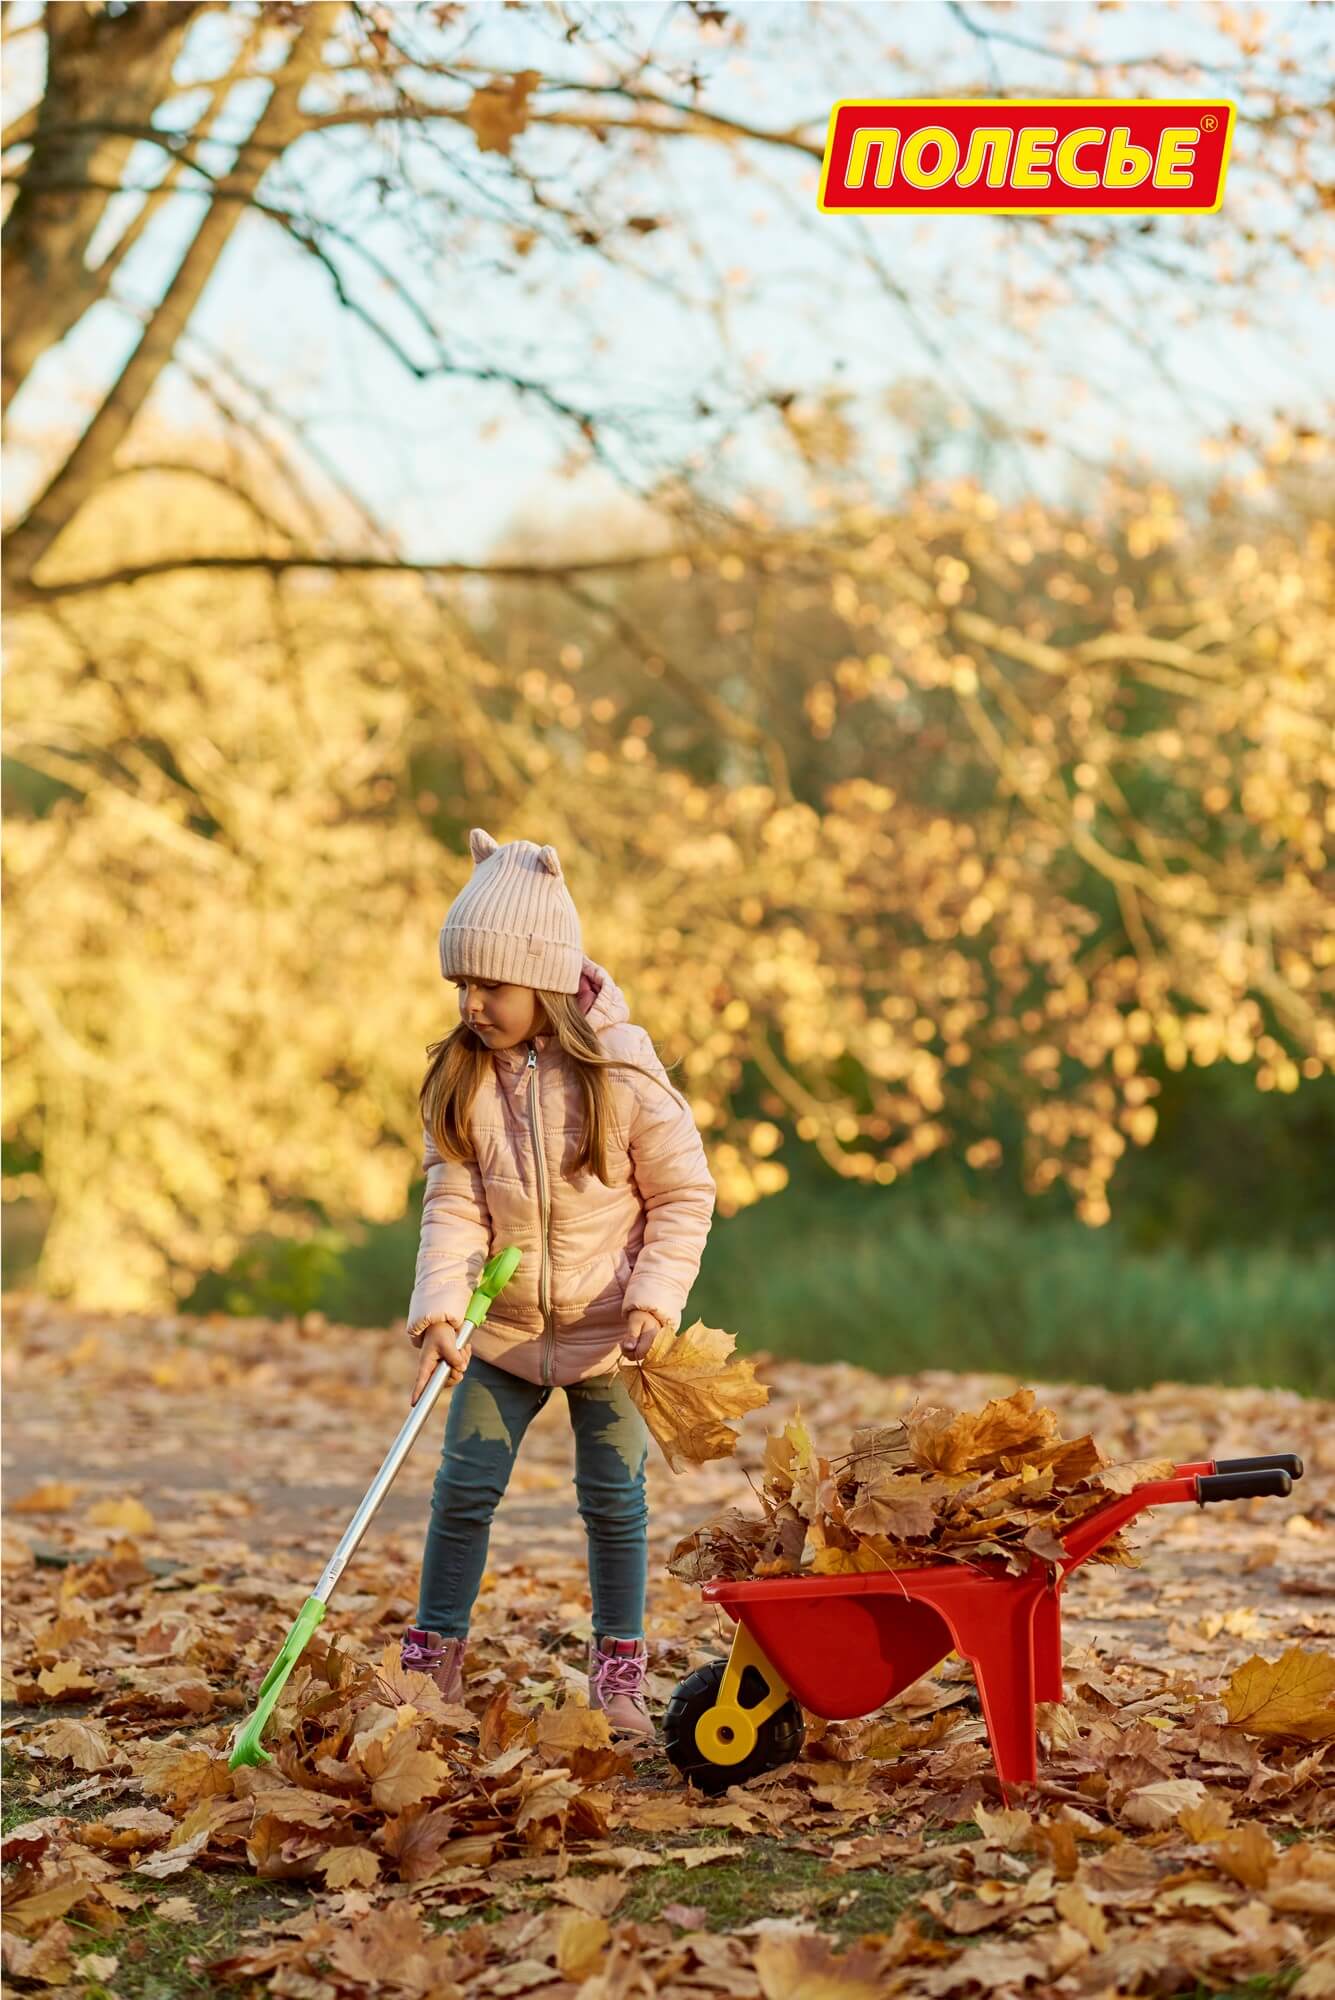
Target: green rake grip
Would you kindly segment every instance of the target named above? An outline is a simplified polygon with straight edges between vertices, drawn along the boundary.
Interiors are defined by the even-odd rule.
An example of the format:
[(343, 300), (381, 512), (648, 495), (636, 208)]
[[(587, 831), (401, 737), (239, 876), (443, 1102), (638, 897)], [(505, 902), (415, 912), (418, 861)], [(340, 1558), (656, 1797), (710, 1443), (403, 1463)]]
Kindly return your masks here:
[[(313, 1592), (303, 1604), (259, 1690), (256, 1707), (241, 1726), (228, 1760), (230, 1770), (242, 1764), (259, 1765), (273, 1761), (261, 1745), (262, 1732), (304, 1647), (325, 1616), (329, 1596), (429, 1414), (435, 1400), (448, 1379), (449, 1370), (442, 1359), (414, 1405)], [(468, 1341), (474, 1328), (485, 1321), (489, 1307), (516, 1269), (523, 1253), (513, 1245), (487, 1261), (473, 1293), (460, 1332), (460, 1343)]]

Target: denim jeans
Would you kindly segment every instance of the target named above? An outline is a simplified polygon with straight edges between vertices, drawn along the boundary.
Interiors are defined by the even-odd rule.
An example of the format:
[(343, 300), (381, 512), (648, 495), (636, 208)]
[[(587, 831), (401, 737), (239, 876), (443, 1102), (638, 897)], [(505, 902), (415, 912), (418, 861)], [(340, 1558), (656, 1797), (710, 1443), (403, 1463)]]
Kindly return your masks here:
[[(464, 1638), (485, 1567), (492, 1517), (506, 1487), (523, 1435), (553, 1391), (510, 1374), (473, 1353), (461, 1381), (451, 1393), (440, 1466), (435, 1479), (420, 1580), (417, 1624), (451, 1638)], [(575, 1444), (575, 1495), (588, 1535), (593, 1624), (596, 1637), (642, 1638), (647, 1575), (646, 1428), (616, 1369), (565, 1388)]]

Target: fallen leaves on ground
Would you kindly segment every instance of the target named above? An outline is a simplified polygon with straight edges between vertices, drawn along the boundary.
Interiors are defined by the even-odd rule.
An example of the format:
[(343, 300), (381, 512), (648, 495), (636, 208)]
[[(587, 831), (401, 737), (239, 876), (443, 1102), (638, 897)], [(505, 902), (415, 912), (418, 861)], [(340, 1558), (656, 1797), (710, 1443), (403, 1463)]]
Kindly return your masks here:
[[(4, 1838), (6, 1988), (81, 1996), (93, 1980), (112, 1991), (141, 1953), (145, 1919), (190, 1940), (190, 1976), (319, 2000), (700, 2000), (860, 2000), (862, 1996), (1174, 1994), (1298, 1970), (1293, 2000), (1316, 2000), (1335, 1989), (1335, 1750), (1326, 1723), (1335, 1677), (1331, 1542), (1332, 1408), (1283, 1394), (1162, 1387), (1137, 1398), (1051, 1385), (1042, 1398), (1078, 1442), (1095, 1433), (1119, 1466), (1287, 1447), (1304, 1453), (1308, 1475), (1288, 1499), (1147, 1516), (1142, 1567), (1085, 1572), (1066, 1594), (1066, 1700), (1039, 1706), (1040, 1782), (1002, 1800), (964, 1663), (948, 1661), (879, 1714), (838, 1723), (811, 1717), (799, 1760), (715, 1799), (693, 1793), (661, 1758), (631, 1758), (584, 1703), (589, 1600), (562, 1399), (536, 1418), (495, 1525), (461, 1706), (398, 1665), (398, 1635), (412, 1616), (435, 1455), (427, 1439), (385, 1503), (285, 1689), (265, 1736), (273, 1764), (228, 1770), (228, 1748), (269, 1663), (399, 1424), (416, 1357), (375, 1333), (278, 1321), (120, 1320), (6, 1302), (6, 1794), (31, 1814)], [(799, 1405), (827, 1435), (852, 1435), (864, 1474), (896, 1458), (876, 1437), (927, 1408), (956, 1413), (919, 1431), (914, 1481), (978, 1478), (985, 1445), (1013, 1453), (1033, 1416), (1008, 1382), (933, 1375), (901, 1380), (764, 1359), (757, 1365), (790, 1452), (743, 1423), (736, 1458), (651, 1474), (653, 1556), (659, 1562), (705, 1506), (725, 1504), (742, 1478), (784, 1473), (799, 1500), (835, 1474), (802, 1449)], [(651, 1691), (656, 1708), (689, 1670), (725, 1650), (730, 1630), (691, 1587), (659, 1573), (650, 1593)], [(256, 1885), (239, 1927), (225, 1939), (205, 1892), (211, 1882)], [(756, 1905), (728, 1916), (715, 1882), (745, 1876), (755, 1855)], [(152, 1455), (168, 1435), (184, 1450), (155, 1490)], [(737, 1510), (737, 1538), (769, 1524)]]
[(622, 1364), (622, 1375), (630, 1394), (673, 1472), (733, 1454), (739, 1435), (728, 1423), (767, 1403), (770, 1391), (755, 1379), (755, 1362), (735, 1356), (736, 1336), (698, 1322), (678, 1333), (662, 1328), (642, 1362)]

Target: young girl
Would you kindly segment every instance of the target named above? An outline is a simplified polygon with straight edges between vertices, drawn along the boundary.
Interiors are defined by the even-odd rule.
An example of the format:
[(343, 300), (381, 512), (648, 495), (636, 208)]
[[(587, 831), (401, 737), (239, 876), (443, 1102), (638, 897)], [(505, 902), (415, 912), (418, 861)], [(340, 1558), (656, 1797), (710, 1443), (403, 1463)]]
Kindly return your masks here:
[[(413, 1403), (443, 1356), (453, 1385), (421, 1571), (417, 1624), (403, 1636), (401, 1663), (431, 1675), (448, 1699), (461, 1699), (463, 1649), (487, 1554), (490, 1526), (527, 1426), (558, 1385), (566, 1391), (575, 1444), (575, 1492), (588, 1537), (594, 1635), (589, 1654), (590, 1700), (615, 1727), (651, 1739), (655, 1731), (644, 1701), (647, 1522), (644, 1473), (648, 1434), (619, 1377), (621, 1357), (643, 1358), (661, 1326), (677, 1329), (710, 1229), (716, 1194), (698, 1128), (610, 974), (583, 954), (579, 919), (554, 848), (519, 839), (504, 846), (478, 827), (468, 837), (476, 871), (448, 910), (439, 938), (441, 973), (457, 987), (462, 1023), (428, 1051), (431, 1061), (420, 1093), (427, 1183), (407, 1333), (422, 1350)], [(485, 1261), (514, 1243), (522, 1260), (461, 1355), (456, 1338)]]

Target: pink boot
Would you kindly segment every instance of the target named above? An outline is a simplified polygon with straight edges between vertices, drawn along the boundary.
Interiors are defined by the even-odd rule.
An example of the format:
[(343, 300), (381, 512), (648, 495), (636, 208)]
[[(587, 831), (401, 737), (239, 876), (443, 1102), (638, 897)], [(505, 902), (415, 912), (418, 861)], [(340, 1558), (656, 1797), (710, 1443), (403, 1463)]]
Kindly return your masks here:
[(603, 1709), (613, 1731), (624, 1731), (652, 1741), (657, 1733), (645, 1703), (644, 1685), (647, 1668), (647, 1646), (645, 1641), (605, 1638), (591, 1644), (589, 1659), (589, 1699), (591, 1708)]
[(463, 1699), (462, 1664), (466, 1641), (462, 1639), (448, 1639), (431, 1630), (409, 1626), (401, 1642), (400, 1666), (406, 1670), (428, 1673), (447, 1702), (461, 1703)]

